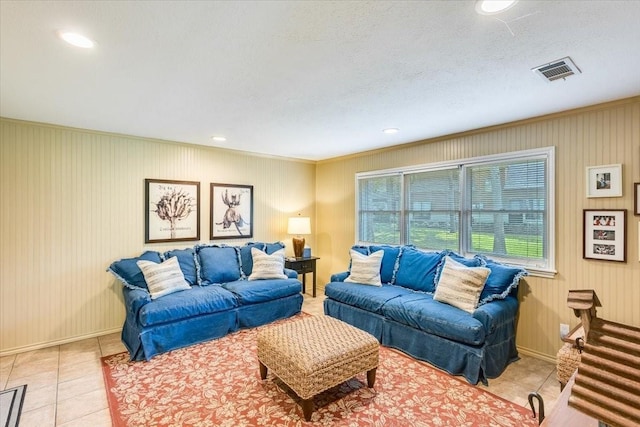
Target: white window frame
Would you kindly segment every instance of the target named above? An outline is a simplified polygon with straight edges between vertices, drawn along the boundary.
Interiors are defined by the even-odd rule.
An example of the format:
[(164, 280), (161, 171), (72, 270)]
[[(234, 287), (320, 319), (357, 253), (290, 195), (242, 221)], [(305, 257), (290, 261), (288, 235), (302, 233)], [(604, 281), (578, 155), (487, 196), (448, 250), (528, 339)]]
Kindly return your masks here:
[(546, 263), (541, 264), (532, 260), (528, 262), (518, 262), (513, 259), (501, 259), (491, 256), (493, 258), (509, 264), (525, 267), (531, 275), (553, 278), (557, 272), (555, 266), (555, 146), (542, 148), (497, 154), (407, 167), (355, 173), (355, 241), (359, 244), (376, 243), (361, 241), (359, 237), (360, 227), (360, 190), (359, 185), (360, 179), (377, 177), (389, 175), (401, 175), (401, 216), (400, 214), (401, 244), (406, 241), (404, 222), (404, 176), (411, 173), (424, 172), (460, 167), (460, 215), (459, 250), (462, 255), (473, 255), (473, 253), (467, 252), (469, 232), (463, 218), (470, 213), (468, 203), (470, 199), (466, 185), (466, 167), (522, 159), (547, 159), (547, 174), (546, 213), (547, 217), (545, 233), (546, 240), (545, 255)]

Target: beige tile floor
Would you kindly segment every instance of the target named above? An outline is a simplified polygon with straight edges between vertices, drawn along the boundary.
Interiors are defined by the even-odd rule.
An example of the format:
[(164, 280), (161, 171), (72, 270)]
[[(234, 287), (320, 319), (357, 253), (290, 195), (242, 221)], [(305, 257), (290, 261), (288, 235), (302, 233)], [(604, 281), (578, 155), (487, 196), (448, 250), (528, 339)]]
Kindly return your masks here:
[[(99, 357), (125, 352), (118, 333), (103, 336), (0, 358), (0, 386), (2, 390), (24, 384), (28, 384), (20, 423), (20, 427), (75, 426), (111, 426), (111, 422)], [(536, 391), (543, 396), (547, 413), (552, 407), (559, 394), (559, 387), (555, 377), (555, 364), (522, 355), (521, 360), (511, 364), (500, 377), (489, 381), (489, 386), (479, 386), (519, 405), (527, 406), (528, 392)], [(306, 295), (302, 310), (310, 314), (323, 315), (323, 298), (320, 291), (317, 299)]]

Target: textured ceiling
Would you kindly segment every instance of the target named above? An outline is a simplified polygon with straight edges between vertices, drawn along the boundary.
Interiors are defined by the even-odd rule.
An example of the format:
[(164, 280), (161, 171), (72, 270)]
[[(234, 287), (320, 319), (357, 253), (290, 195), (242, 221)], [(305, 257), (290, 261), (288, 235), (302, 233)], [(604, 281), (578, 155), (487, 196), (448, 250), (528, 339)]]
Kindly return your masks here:
[[(0, 115), (5, 117), (305, 159), (317, 160), (440, 136), (640, 94), (640, 1), (520, 1), (512, 9), (495, 17), (475, 14), (474, 1), (374, 1), (370, 2), (288, 1), (229, 2), (119, 1), (4, 1), (0, 2)], [(530, 69), (569, 55), (584, 73), (548, 84)], [(60, 28), (81, 31), (99, 44), (89, 52), (68, 46), (54, 35)], [(394, 136), (380, 132), (387, 127), (401, 128)], [(229, 139), (222, 143), (211, 141), (212, 135), (224, 135)]]

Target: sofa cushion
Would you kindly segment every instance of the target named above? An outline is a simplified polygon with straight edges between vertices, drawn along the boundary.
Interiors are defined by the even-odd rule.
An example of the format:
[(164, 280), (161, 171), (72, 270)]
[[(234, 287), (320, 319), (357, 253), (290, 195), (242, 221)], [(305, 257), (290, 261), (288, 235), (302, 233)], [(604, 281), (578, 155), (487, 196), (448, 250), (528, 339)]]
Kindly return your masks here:
[(344, 279), (345, 282), (365, 284), (365, 285), (382, 286), (381, 280), (380, 269), (384, 254), (384, 251), (380, 250), (375, 252), (370, 255), (364, 255), (355, 250), (350, 250), (351, 262), (351, 268), (348, 277)]
[(398, 269), (398, 262), (403, 249), (403, 246), (379, 245), (372, 245), (370, 248), (370, 253), (374, 253), (380, 250), (384, 250), (384, 256), (382, 262), (380, 274), (382, 283), (386, 283), (395, 284), (396, 273)]
[(248, 277), (252, 272), (253, 264), (253, 260), (251, 252), (251, 248), (256, 248), (262, 251), (265, 251), (266, 245), (261, 242), (250, 242), (239, 248), (240, 253), (241, 267), (243, 277)]
[(254, 281), (240, 280), (223, 284), (222, 287), (235, 295), (238, 300), (240, 305), (254, 304), (278, 299), (301, 293), (301, 283), (296, 279), (270, 279), (268, 280), (260, 280)]
[(285, 247), (284, 243), (280, 242), (275, 242), (273, 243), (267, 243), (266, 242), (264, 251), (268, 254), (271, 254), (279, 250), (284, 249), (285, 249)]
[(325, 286), (325, 294), (327, 297), (342, 303), (376, 313), (380, 314), (384, 304), (393, 299), (399, 296), (413, 293), (414, 292), (406, 288), (385, 284), (380, 287), (367, 286), (363, 286), (359, 284), (343, 282), (332, 282)]
[(449, 257), (445, 257), (445, 263), (438, 282), (434, 296), (434, 300), (446, 303), (471, 313), (475, 310), (478, 304), (479, 298), (485, 283), (491, 271), (487, 268), (483, 267), (468, 267), (455, 261)]
[(160, 253), (153, 251), (146, 251), (138, 257), (123, 259), (112, 263), (107, 270), (110, 272), (127, 287), (133, 289), (139, 289), (148, 290), (148, 288), (142, 272), (138, 266), (137, 261), (142, 260), (146, 260), (158, 263), (163, 262)]
[(168, 322), (174, 322), (184, 319), (206, 314), (221, 312), (235, 308), (238, 304), (234, 295), (230, 292), (218, 285), (203, 287), (194, 287), (186, 291), (170, 294), (146, 304), (140, 308), (139, 315), (139, 321), (141, 326), (145, 327)]
[(238, 248), (230, 246), (216, 246), (202, 245), (196, 247), (198, 275), (198, 284), (202, 286), (206, 286), (214, 283), (219, 284), (239, 280), (241, 276)]
[(195, 259), (195, 253), (193, 248), (187, 248), (185, 249), (176, 249), (168, 251), (164, 253), (164, 258), (168, 259), (172, 257), (177, 257), (179, 264), (185, 279), (190, 285), (197, 285), (197, 273)]
[(480, 345), (485, 342), (486, 330), (481, 321), (466, 312), (449, 305), (435, 301), (432, 295), (421, 293), (414, 293), (401, 296), (387, 302), (382, 309), (382, 313), (388, 318), (395, 321), (440, 337), (471, 345)]
[(404, 287), (419, 291), (428, 292), (435, 292), (435, 277), (437, 268), (443, 257), (443, 252), (427, 252), (411, 247), (405, 247), (399, 259), (399, 267), (396, 274), (395, 285)]
[(191, 288), (185, 279), (180, 267), (177, 257), (173, 257), (161, 263), (156, 263), (151, 261), (143, 260), (137, 261), (137, 265), (141, 269), (148, 287), (151, 299), (156, 299), (178, 291), (186, 290)]
[(492, 271), (487, 280), (480, 296), (480, 300), (478, 305), (482, 305), (494, 300), (501, 300), (506, 298), (518, 286), (520, 279), (528, 274), (526, 270), (520, 267), (508, 266), (489, 259), (483, 256), (477, 255), (476, 257), (481, 259), (484, 265)]
[(287, 276), (284, 272), (284, 249), (280, 249), (269, 255), (255, 247), (251, 249), (253, 266), (252, 267), (252, 272), (248, 279), (249, 280), (278, 279), (287, 279)]

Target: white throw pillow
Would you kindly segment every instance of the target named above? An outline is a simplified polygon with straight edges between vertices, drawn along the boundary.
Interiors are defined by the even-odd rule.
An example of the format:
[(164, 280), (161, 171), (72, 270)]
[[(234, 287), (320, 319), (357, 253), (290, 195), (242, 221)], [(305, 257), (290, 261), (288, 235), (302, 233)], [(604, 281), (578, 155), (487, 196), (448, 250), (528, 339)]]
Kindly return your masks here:
[(373, 253), (368, 256), (352, 249), (350, 250), (351, 262), (351, 267), (349, 276), (343, 281), (347, 282), (378, 286), (382, 286), (380, 272), (381, 265), (384, 254), (384, 250), (379, 250)]
[(270, 255), (252, 246), (251, 252), (253, 263), (252, 272), (247, 280), (275, 279), (288, 279), (287, 275), (284, 273), (285, 255), (284, 248), (276, 251)]
[(190, 289), (191, 287), (186, 281), (178, 263), (178, 257), (172, 257), (167, 260), (159, 264), (151, 261), (140, 260), (136, 262), (143, 274), (149, 290), (152, 299), (156, 299), (174, 292)]
[(479, 298), (491, 270), (484, 267), (468, 267), (458, 262), (447, 256), (445, 259), (445, 263), (434, 294), (434, 300), (443, 302), (468, 312), (472, 314), (477, 307)]

